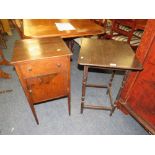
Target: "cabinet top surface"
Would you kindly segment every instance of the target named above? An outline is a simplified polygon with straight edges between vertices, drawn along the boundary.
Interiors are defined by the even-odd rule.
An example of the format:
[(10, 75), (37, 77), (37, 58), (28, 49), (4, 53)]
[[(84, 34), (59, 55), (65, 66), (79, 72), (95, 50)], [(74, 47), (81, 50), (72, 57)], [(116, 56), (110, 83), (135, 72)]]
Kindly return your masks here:
[(136, 57), (134, 52), (130, 46), (129, 44), (121, 42), (110, 40), (105, 40), (87, 39), (82, 39), (82, 43), (79, 57), (78, 62), (81, 65), (86, 65), (96, 67), (101, 67), (110, 69), (114, 69), (137, 70), (142, 70), (142, 66), (139, 61)]
[(58, 37), (53, 37), (55, 38), (48, 38), (34, 39), (30, 39), (18, 40), (16, 41), (14, 46), (14, 50), (11, 62), (12, 64), (20, 62), (28, 61), (33, 60), (43, 59), (47, 58), (58, 57), (63, 56), (72, 55), (72, 54), (67, 46), (62, 39)]

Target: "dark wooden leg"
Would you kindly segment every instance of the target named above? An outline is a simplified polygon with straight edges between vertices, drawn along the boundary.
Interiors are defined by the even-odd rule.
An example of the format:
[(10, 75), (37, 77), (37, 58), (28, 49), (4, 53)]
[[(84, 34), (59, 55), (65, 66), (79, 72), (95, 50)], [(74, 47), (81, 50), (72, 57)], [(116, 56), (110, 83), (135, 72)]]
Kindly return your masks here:
[(127, 42), (128, 43), (130, 44), (131, 39), (133, 35), (134, 29), (130, 31)]
[(10, 66), (11, 65), (10, 62), (5, 59), (3, 59), (0, 63), (0, 65), (5, 65)]
[(30, 107), (36, 121), (37, 125), (39, 125), (39, 123), (35, 109), (33, 104), (31, 103), (29, 103)]
[(88, 74), (88, 66), (84, 66), (83, 77), (82, 87), (82, 91), (81, 104), (81, 115), (83, 112), (84, 102), (85, 98), (86, 86)]
[(72, 53), (73, 53), (74, 41), (72, 38), (69, 42), (69, 47)]
[[(112, 73), (109, 83), (109, 85), (108, 83), (110, 90), (112, 86), (112, 82), (114, 78), (115, 72), (115, 70), (113, 70)], [(108, 88), (106, 94), (110, 93), (109, 92), (109, 89)]]
[[(71, 51), (73, 54), (74, 41), (73, 39), (66, 39), (64, 40), (68, 47)], [(71, 62), (72, 60), (72, 55), (70, 58)]]
[(69, 92), (68, 99), (68, 110), (70, 116), (71, 114), (71, 96)]
[(7, 48), (7, 47), (6, 43), (4, 39), (1, 35), (0, 33), (0, 43), (2, 44), (3, 48)]
[(11, 77), (9, 74), (0, 69), (0, 78), (10, 79)]
[(116, 107), (115, 103), (112, 107), (112, 109), (110, 113), (110, 115), (111, 117), (114, 112), (116, 108)]
[(70, 67), (71, 69), (70, 64), (70, 56), (68, 56), (68, 63), (69, 61), (68, 65), (69, 63), (68, 70), (69, 68), (68, 77), (68, 110), (70, 116), (71, 114), (71, 84), (70, 75), (71, 77), (70, 72)]
[(28, 102), (34, 117), (36, 121), (37, 125), (39, 125), (39, 123), (36, 112), (34, 106), (32, 96), (32, 91), (30, 86), (27, 86), (27, 88), (29, 91), (29, 95)]
[(10, 65), (10, 62), (6, 60), (4, 56), (2, 51), (0, 49), (0, 56), (2, 60), (0, 63), (0, 65)]
[(116, 104), (114, 104), (118, 102), (117, 101), (120, 97), (120, 93), (123, 87), (126, 80), (128, 76), (129, 71), (126, 71), (123, 78), (122, 83), (116, 98), (115, 102), (112, 107), (112, 109), (110, 115), (111, 117), (114, 112), (116, 108)]
[(73, 39), (66, 39), (65, 41), (67, 45), (73, 54), (74, 41)]

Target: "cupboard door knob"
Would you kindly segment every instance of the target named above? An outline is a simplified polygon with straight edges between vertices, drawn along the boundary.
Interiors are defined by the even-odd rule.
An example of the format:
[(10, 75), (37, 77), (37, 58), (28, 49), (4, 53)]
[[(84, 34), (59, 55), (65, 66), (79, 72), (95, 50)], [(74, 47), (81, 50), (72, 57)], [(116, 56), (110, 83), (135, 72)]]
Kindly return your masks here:
[(60, 65), (58, 62), (57, 67), (61, 67), (61, 63)]
[(32, 93), (32, 90), (30, 88), (29, 93)]
[(30, 67), (29, 66), (28, 71), (32, 71), (32, 68)]

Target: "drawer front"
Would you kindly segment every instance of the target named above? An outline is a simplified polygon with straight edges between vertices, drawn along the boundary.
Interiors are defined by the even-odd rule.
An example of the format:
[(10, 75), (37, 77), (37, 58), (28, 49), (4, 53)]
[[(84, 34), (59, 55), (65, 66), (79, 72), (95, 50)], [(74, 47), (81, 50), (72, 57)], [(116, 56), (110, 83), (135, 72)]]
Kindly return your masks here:
[(27, 78), (26, 80), (27, 90), (30, 95), (32, 99), (32, 102), (35, 103), (48, 100), (59, 97), (64, 96), (68, 95), (67, 94), (68, 78), (66, 73), (62, 72), (58, 73), (59, 72), (55, 72), (45, 75), (31, 78)]
[(54, 73), (55, 72), (66, 72), (68, 68), (69, 59), (66, 58), (68, 57), (60, 57), (56, 58), (53, 58), (41, 60), (35, 60), (28, 62), (20, 64), (20, 69), (23, 75), (24, 79), (37, 76), (44, 75), (48, 74), (52, 72)]

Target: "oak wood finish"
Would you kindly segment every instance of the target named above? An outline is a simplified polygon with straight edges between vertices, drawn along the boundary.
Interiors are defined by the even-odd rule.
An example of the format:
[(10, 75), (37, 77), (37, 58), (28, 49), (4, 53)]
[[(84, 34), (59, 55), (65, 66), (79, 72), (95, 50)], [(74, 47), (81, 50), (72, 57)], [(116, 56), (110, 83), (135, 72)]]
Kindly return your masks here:
[(71, 53), (62, 39), (57, 37), (58, 38), (53, 38), (31, 39), (18, 40), (15, 43), (14, 51), (11, 63), (15, 66), (17, 73), (24, 91), (36, 121), (38, 125), (39, 123), (34, 107), (34, 104), (45, 101), (61, 97), (67, 96), (68, 98), (68, 104), (69, 116), (70, 114), (70, 59)]
[[(88, 69), (91, 68), (96, 68), (112, 70), (123, 70), (126, 72), (129, 70), (133, 70), (135, 71), (142, 70), (142, 66), (139, 61), (135, 56), (135, 54), (131, 48), (129, 44), (115, 41), (111, 40), (106, 40), (86, 39), (86, 38), (82, 40), (82, 43), (79, 57), (78, 62), (80, 65), (84, 65), (83, 79), (82, 83), (82, 87), (81, 108), (81, 113), (83, 113), (83, 109), (86, 108), (91, 109), (110, 110), (110, 117), (114, 111), (117, 105), (113, 103), (112, 95), (111, 91), (112, 83), (114, 76), (114, 71), (111, 78), (108, 84), (106, 85), (87, 84), (88, 74)], [(110, 107), (102, 106), (98, 106), (94, 105), (84, 104), (85, 98), (86, 87), (88, 87), (107, 88), (107, 93), (109, 96), (110, 101), (111, 105)], [(123, 82), (122, 80), (122, 85), (123, 85), (126, 78), (126, 73)], [(116, 99), (118, 99), (119, 95), (119, 92), (118, 95)], [(121, 90), (122, 86), (120, 89)]]
[[(87, 19), (49, 19), (24, 19), (23, 22), (24, 37), (38, 38), (49, 37), (55, 37), (68, 38), (85, 36), (101, 34), (104, 33), (104, 28)], [(67, 22), (72, 24), (75, 28), (75, 30), (61, 31), (58, 30), (55, 24), (56, 23), (65, 23), (63, 22)]]
[(120, 96), (116, 103), (118, 108), (122, 110), (125, 114), (129, 114), (133, 116), (144, 128), (152, 134), (155, 134), (155, 20), (148, 20), (141, 42), (136, 52), (137, 57), (143, 65), (143, 69), (144, 68), (142, 72), (130, 73), (122, 90), (120, 93)]

